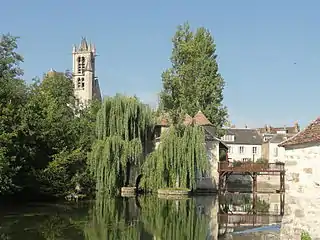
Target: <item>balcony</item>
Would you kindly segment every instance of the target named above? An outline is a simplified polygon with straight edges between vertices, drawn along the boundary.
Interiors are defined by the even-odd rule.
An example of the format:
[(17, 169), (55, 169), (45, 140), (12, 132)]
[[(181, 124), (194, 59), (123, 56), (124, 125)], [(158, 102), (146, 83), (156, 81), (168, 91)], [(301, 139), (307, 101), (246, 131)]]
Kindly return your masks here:
[(219, 162), (218, 171), (219, 172), (235, 172), (242, 173), (249, 172), (253, 173), (262, 172), (271, 172), (275, 173), (277, 172), (281, 173), (285, 171), (285, 167), (284, 163), (262, 163), (242, 162), (236, 162), (236, 164), (231, 162)]

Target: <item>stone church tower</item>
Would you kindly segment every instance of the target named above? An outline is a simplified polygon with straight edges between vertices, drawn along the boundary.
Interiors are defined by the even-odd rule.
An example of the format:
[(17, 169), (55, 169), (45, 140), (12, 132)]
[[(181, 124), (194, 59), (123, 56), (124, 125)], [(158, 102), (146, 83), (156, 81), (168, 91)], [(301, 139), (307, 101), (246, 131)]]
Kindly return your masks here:
[(73, 59), (73, 80), (75, 88), (75, 95), (78, 100), (78, 103), (83, 106), (87, 106), (90, 100), (96, 99), (101, 101), (101, 94), (98, 80), (95, 75), (95, 64), (96, 50), (94, 44), (88, 44), (85, 38), (82, 38), (81, 42), (79, 46), (74, 46), (72, 51)]

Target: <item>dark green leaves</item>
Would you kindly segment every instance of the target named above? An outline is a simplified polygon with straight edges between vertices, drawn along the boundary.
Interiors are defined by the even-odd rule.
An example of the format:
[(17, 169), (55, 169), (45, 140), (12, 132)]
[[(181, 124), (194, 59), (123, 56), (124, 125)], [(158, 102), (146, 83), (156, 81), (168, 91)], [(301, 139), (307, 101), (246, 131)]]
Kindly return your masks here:
[(226, 121), (227, 115), (227, 109), (222, 105), (223, 95), (224, 81), (219, 72), (215, 54), (216, 48), (213, 38), (208, 30), (204, 28), (199, 28), (194, 32), (190, 31), (190, 27), (187, 23), (182, 26), (179, 26), (175, 35), (172, 40), (173, 44), (172, 56), (171, 57), (172, 67), (166, 70), (162, 75), (163, 89), (160, 95), (161, 100), (160, 105), (161, 110), (170, 114), (172, 119), (182, 115), (182, 113), (187, 113), (193, 117), (200, 109), (214, 126), (218, 135), (221, 134), (221, 129)]

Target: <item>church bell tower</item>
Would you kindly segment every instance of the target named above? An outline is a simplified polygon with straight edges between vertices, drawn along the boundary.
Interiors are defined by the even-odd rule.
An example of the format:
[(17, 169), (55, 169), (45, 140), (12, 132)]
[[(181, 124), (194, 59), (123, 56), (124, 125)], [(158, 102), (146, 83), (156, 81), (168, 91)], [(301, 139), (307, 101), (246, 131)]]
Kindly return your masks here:
[(95, 75), (95, 64), (96, 50), (94, 45), (90, 43), (88, 44), (85, 38), (82, 38), (80, 45), (78, 47), (75, 45), (72, 52), (73, 58), (73, 81), (75, 89), (75, 95), (79, 104), (83, 106), (87, 106), (90, 100), (96, 99), (101, 100), (101, 95), (98, 80)]

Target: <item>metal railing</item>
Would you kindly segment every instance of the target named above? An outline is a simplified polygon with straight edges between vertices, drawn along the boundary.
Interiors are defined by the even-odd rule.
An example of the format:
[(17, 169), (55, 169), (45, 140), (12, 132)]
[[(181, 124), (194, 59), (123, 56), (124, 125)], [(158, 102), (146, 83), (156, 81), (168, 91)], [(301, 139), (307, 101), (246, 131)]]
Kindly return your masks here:
[(242, 162), (219, 162), (218, 171), (223, 171), (242, 172), (281, 172), (285, 171), (285, 167), (284, 163), (262, 163)]

